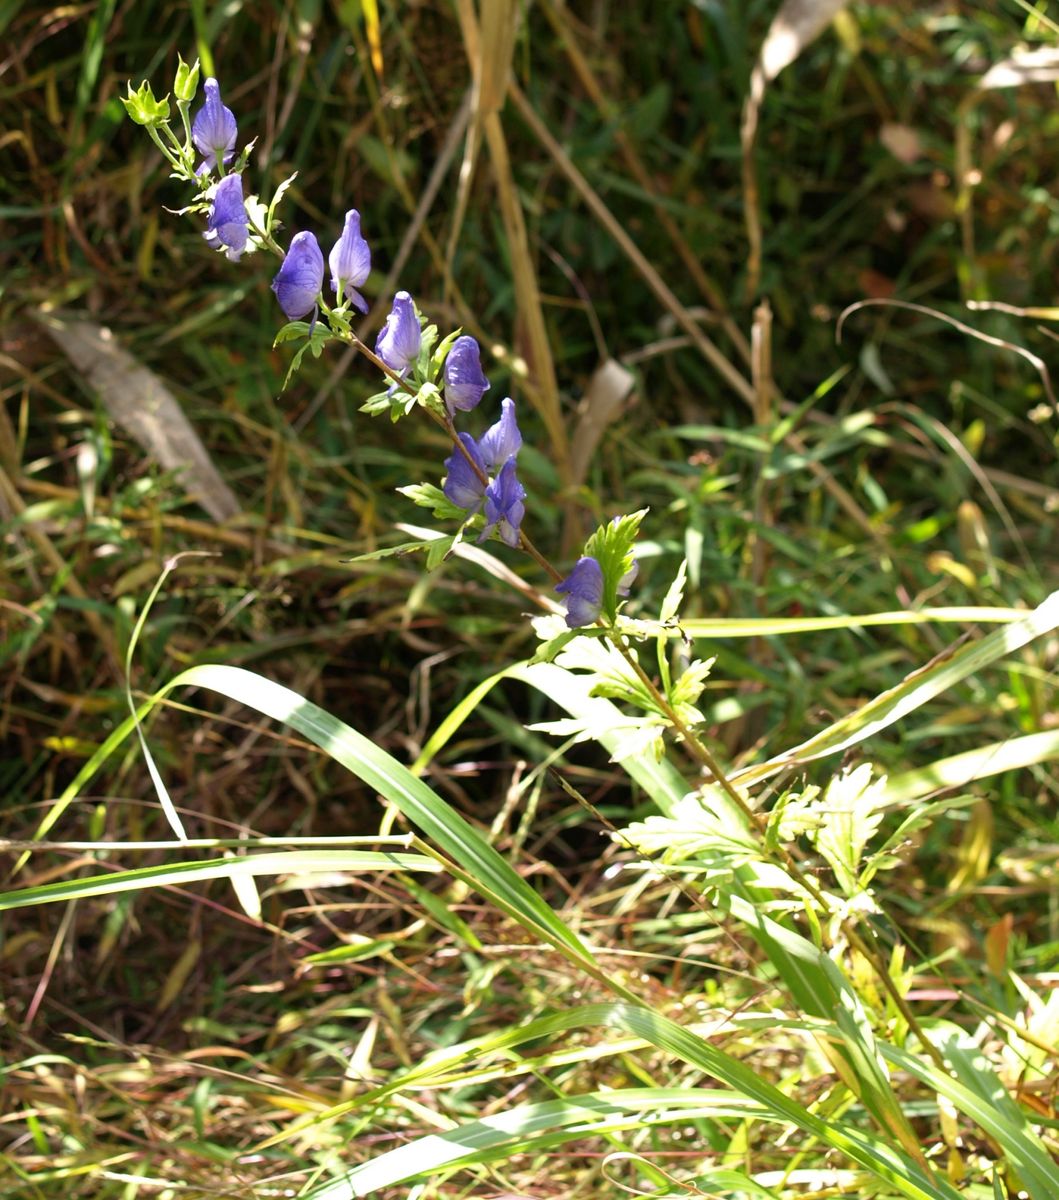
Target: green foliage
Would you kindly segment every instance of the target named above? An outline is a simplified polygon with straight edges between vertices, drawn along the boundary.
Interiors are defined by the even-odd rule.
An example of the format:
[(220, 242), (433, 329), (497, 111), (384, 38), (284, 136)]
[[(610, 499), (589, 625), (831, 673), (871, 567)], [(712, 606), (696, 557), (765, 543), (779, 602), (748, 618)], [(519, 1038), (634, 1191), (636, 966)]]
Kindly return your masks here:
[(648, 511), (644, 509), (630, 514), (621, 516), (599, 527), (586, 543), (583, 553), (598, 560), (603, 576), (603, 595), (602, 616), (611, 623), (616, 619), (618, 608), (618, 589), (623, 579), (631, 570), (635, 561), (633, 550), (640, 526)]

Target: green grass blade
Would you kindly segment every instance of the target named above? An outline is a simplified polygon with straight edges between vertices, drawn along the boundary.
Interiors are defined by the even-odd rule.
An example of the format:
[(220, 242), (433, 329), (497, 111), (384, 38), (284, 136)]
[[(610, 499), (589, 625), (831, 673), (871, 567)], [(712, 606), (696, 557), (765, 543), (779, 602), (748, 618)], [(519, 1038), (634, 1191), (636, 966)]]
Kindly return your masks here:
[(734, 777), (742, 787), (767, 777), (793, 762), (801, 763), (843, 752), (893, 724), (967, 677), (989, 666), (1059, 626), (1059, 592), (1054, 592), (1031, 613), (947, 657), (941, 656), (855, 711), (803, 743), (764, 763), (749, 767)]
[(442, 865), (425, 855), (386, 852), (322, 850), (278, 852), (155, 866), (105, 874), (23, 889), (0, 894), (0, 911), (45, 903), (78, 899), (161, 886), (173, 886), (214, 879), (234, 880), (239, 877), (263, 875), (281, 875), (392, 870), (439, 871)]
[(411, 768), (413, 774), (420, 775), (426, 767), (439, 753), (494, 686), (512, 673), (508, 670), (503, 670), (485, 679), (475, 686), (445, 717), (427, 741)]
[(1059, 1195), (1059, 1168), (999, 1079), (962, 1030), (941, 1023), (932, 1030), (933, 1039), (953, 1069), (956, 1078), (940, 1071), (930, 1063), (894, 1046), (883, 1046), (883, 1052), (894, 1066), (909, 1073), (947, 1099), (989, 1134), (1001, 1147), (1032, 1200), (1055, 1200)]
[(1059, 730), (1049, 730), (994, 743), (937, 761), (928, 766), (893, 776), (880, 786), (885, 803), (896, 803), (920, 798), (942, 789), (960, 788), (974, 781), (1012, 770), (1023, 768), (1059, 758)]
[[(202, 687), (243, 704), (298, 731), (393, 804), (464, 871), (481, 894), (543, 940), (551, 943), (598, 977), (598, 968), (589, 949), (480, 834), (406, 767), (361, 734), (293, 691), (244, 668), (222, 665), (194, 666), (173, 679), (136, 712), (139, 720), (175, 688)], [(56, 819), (135, 726), (131, 715), (106, 741), (80, 771), (38, 830), (38, 837), (54, 825)]]
[(706, 1118), (740, 1118), (761, 1116), (759, 1106), (728, 1090), (642, 1088), (583, 1094), (572, 1098), (520, 1105), (442, 1133), (434, 1133), (421, 1137), (358, 1166), (343, 1177), (311, 1190), (304, 1200), (352, 1200), (404, 1182), (530, 1150), (538, 1151), (567, 1141), (629, 1129), (640, 1129)]
[(680, 621), (676, 626), (653, 621), (637, 620), (629, 622), (630, 632), (674, 638), (685, 635), (695, 638), (749, 638), (765, 636), (778, 636), (883, 626), (901, 626), (943, 623), (1005, 624), (1015, 622), (1026, 616), (1025, 609), (979, 606), (953, 606), (913, 610), (901, 610), (862, 615), (844, 614), (825, 616), (782, 618), (694, 618)]
[[(959, 1193), (942, 1177), (930, 1177), (908, 1156), (865, 1133), (811, 1112), (734, 1056), (726, 1054), (699, 1035), (644, 1007), (626, 1004), (598, 1004), (575, 1009), (546, 1019), (552, 1031), (604, 1027), (638, 1038), (698, 1068), (733, 1091), (740, 1105), (750, 1106), (759, 1119), (798, 1127), (839, 1151), (910, 1200), (958, 1200)], [(506, 1140), (526, 1136), (542, 1111), (536, 1104), (443, 1134), (432, 1134), (416, 1143), (419, 1153), (413, 1157), (408, 1146), (393, 1151), (310, 1193), (311, 1200), (351, 1200), (397, 1180), (388, 1167), (371, 1172), (375, 1164), (407, 1151), (409, 1157), (396, 1160), (401, 1170), (411, 1169), (402, 1179), (444, 1168), (483, 1151), (501, 1148)], [(507, 1046), (541, 1035), (542, 1021), (504, 1035), (502, 1042)], [(568, 1102), (560, 1101), (545, 1111), (553, 1122), (569, 1111)], [(704, 1103), (708, 1104), (714, 1089), (703, 1089)]]

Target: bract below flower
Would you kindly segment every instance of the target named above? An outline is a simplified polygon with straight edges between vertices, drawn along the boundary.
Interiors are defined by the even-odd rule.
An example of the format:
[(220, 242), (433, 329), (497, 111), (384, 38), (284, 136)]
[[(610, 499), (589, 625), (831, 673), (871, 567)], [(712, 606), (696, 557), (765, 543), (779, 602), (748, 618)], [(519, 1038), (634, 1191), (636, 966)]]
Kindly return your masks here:
[(462, 335), (454, 341), (445, 360), (444, 368), (445, 400), (450, 416), (457, 410), (470, 412), (479, 404), (484, 393), (491, 386), (481, 369), (479, 344), (470, 335)]
[(207, 231), (203, 236), (215, 249), (223, 249), (229, 260), (237, 262), (246, 246), (248, 235), (248, 217), (244, 203), (241, 176), (237, 174), (227, 175), (217, 186), (207, 221)]
[(594, 623), (599, 616), (602, 608), (603, 592), (603, 574), (599, 562), (592, 556), (582, 556), (566, 578), (555, 587), (556, 592), (566, 595), (566, 623), (571, 629)]
[(322, 288), (324, 276), (324, 259), (315, 235), (311, 232), (303, 231), (295, 235), (281, 266), (271, 285), (284, 312), (291, 321), (308, 315), (316, 305)]
[(421, 329), (410, 294), (400, 290), (395, 296), (392, 308), (376, 341), (375, 353), (389, 368), (403, 378), (418, 356), (421, 344)]
[[(452, 503), (473, 513), (481, 506), (485, 492), (486, 486), (463, 454), (458, 450), (454, 450), (452, 455), (443, 462), (447, 472), (447, 477), (443, 487), (444, 494)], [(485, 474), (484, 466), (474, 438), (466, 433), (461, 433), (460, 439), (472, 461)]]
[(502, 540), (511, 547), (519, 546), (519, 529), (525, 513), (525, 490), (517, 478), (514, 458), (508, 458), (498, 475), (485, 490), (485, 514), (486, 526), (478, 541), (483, 541), (496, 528)]
[(204, 155), (204, 161), (198, 169), (199, 173), (215, 170), (219, 161), (227, 164), (233, 156), (238, 133), (236, 120), (232, 111), (222, 103), (218, 81), (211, 77), (205, 81), (204, 88), (206, 95), (205, 102), (196, 115), (192, 125), (192, 139), (195, 146)]
[(500, 419), (485, 432), (478, 444), (482, 458), (488, 470), (494, 472), (509, 460), (516, 457), (522, 445), (522, 437), (516, 421), (513, 399), (505, 398), (502, 402)]
[(639, 568), (639, 563), (634, 560), (629, 570), (625, 572), (619, 581), (616, 590), (619, 596), (628, 596), (632, 584), (638, 576)]
[(343, 233), (330, 252), (329, 259), (333, 288), (339, 305), (347, 298), (361, 311), (365, 313), (369, 310), (367, 302), (357, 289), (363, 285), (369, 276), (371, 265), (371, 254), (369, 245), (361, 233), (360, 215), (356, 209), (346, 212)]

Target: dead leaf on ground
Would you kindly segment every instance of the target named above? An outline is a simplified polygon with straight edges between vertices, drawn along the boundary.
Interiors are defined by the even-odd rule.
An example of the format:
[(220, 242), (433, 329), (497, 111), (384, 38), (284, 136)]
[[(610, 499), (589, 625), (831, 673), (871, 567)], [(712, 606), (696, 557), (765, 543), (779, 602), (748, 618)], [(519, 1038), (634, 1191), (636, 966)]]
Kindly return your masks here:
[(240, 513), (238, 501), (219, 473), (178, 402), (160, 378), (121, 347), (110, 330), (91, 321), (77, 320), (52, 312), (37, 314), (42, 326), (99, 395), (108, 413), (162, 468), (178, 471), (190, 495), (219, 523)]
[(1052, 47), (1018, 48), (1007, 58), (993, 65), (978, 84), (981, 89), (986, 90), (1020, 86), (1024, 84), (1059, 81), (1059, 48)]

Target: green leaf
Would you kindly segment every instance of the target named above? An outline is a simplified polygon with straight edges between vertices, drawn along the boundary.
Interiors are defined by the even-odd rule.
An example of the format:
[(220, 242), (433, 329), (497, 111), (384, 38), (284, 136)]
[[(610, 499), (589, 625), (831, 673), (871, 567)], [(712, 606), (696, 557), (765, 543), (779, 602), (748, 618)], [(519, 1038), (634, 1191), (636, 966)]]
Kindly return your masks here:
[(364, 871), (399, 870), (438, 871), (442, 869), (438, 862), (424, 855), (413, 854), (343, 850), (297, 851), (268, 853), (193, 862), (173, 863), (70, 880), (0, 894), (0, 911), (47, 903), (80, 899), (154, 887), (174, 886), (214, 879), (235, 879), (241, 876), (272, 875), (297, 875), (344, 872), (354, 875)]
[(642, 520), (648, 510), (644, 509), (634, 513), (619, 517), (601, 526), (589, 539), (584, 548), (584, 555), (595, 558), (599, 563), (603, 576), (603, 596), (602, 615), (612, 623), (617, 616), (618, 600), (617, 590), (622, 579), (632, 568), (634, 561), (632, 551)]
[(400, 487), (395, 490), (411, 499), (417, 506), (430, 509), (436, 518), (444, 520), (465, 520), (467, 516), (466, 511), (454, 504), (445, 496), (442, 489), (433, 484), (422, 483)]

